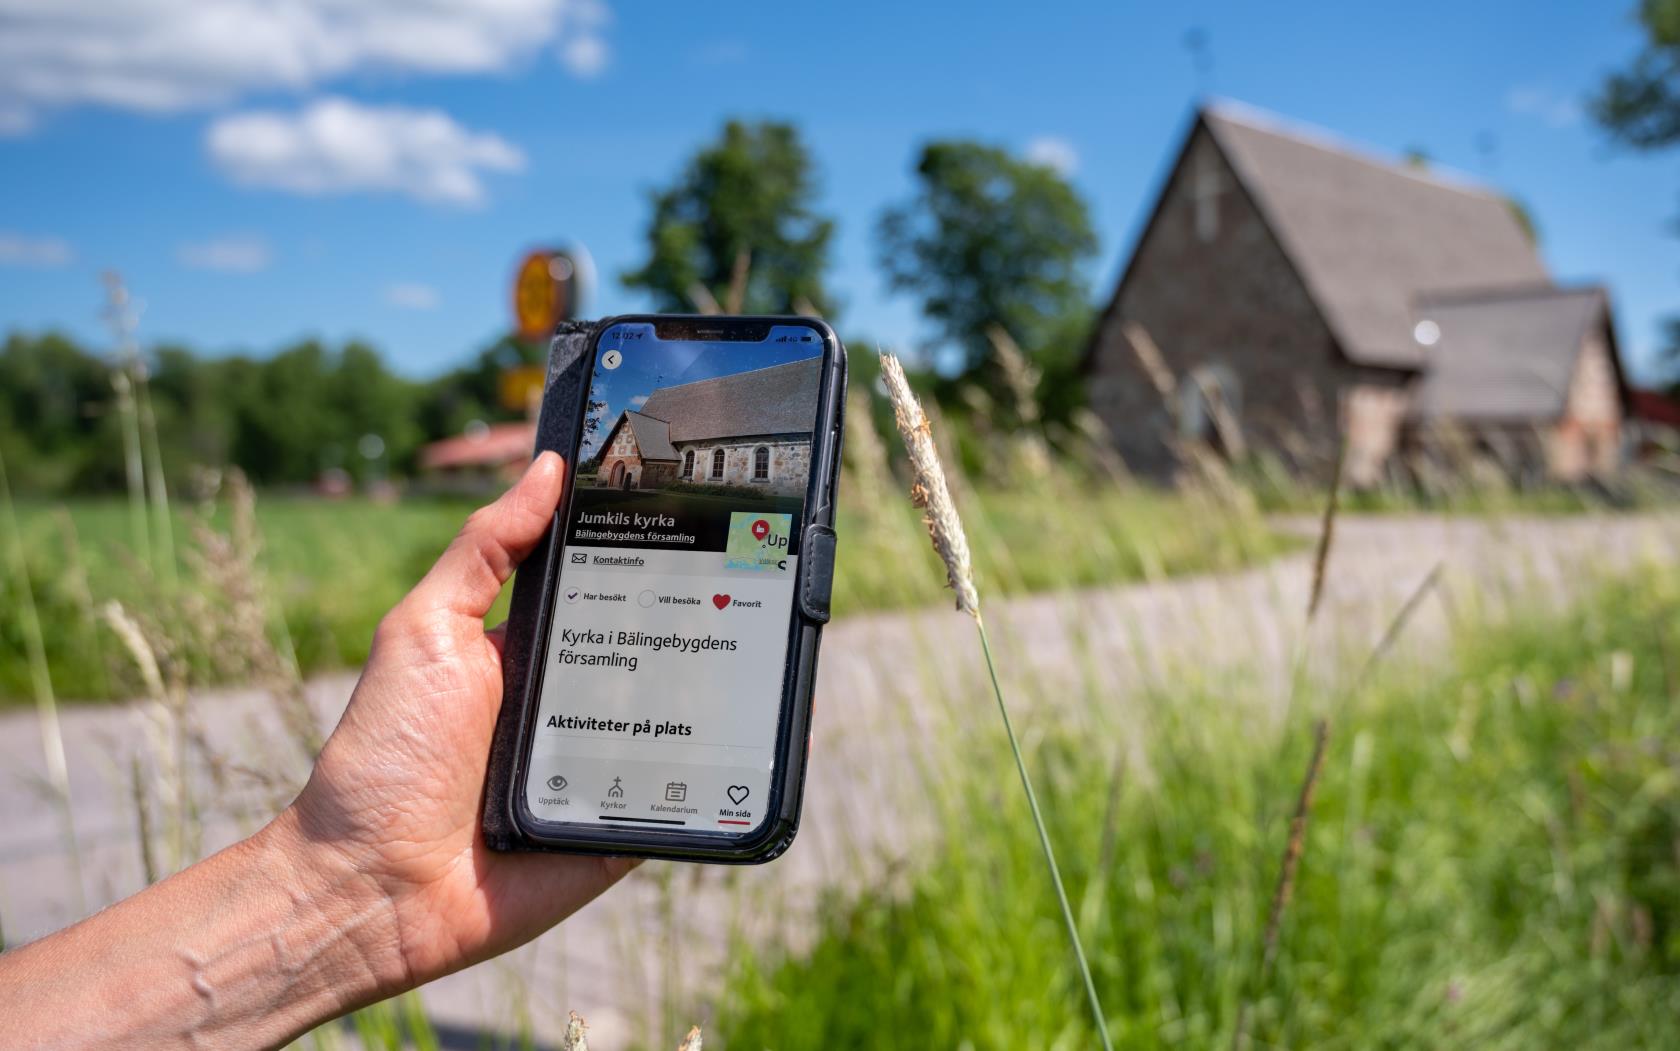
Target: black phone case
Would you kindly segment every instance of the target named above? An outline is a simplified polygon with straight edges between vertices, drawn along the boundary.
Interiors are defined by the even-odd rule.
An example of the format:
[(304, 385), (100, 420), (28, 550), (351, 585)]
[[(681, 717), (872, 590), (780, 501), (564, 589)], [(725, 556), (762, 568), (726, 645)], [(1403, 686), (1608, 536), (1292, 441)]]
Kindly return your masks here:
[[(516, 813), (524, 769), (525, 744), (538, 700), (540, 679), (536, 663), (547, 640), (547, 618), (558, 577), (557, 562), (571, 485), (548, 534), (520, 567), (515, 578), (503, 655), (503, 696), (488, 760), (481, 822), (486, 844), (496, 851), (600, 854), (725, 863), (763, 863), (783, 853), (796, 835), (805, 778), (818, 647), (822, 625), (828, 620), (834, 558), (834, 518), (847, 376), (845, 350), (831, 333), (838, 360), (838, 382), (829, 395), (834, 438), (831, 448), (812, 462), (830, 465), (826, 490), (806, 506), (795, 608), (799, 620), (798, 641), (788, 654), (789, 716), (778, 736), (778, 768), (788, 771), (763, 832), (751, 840), (720, 843), (718, 847), (601, 843), (582, 840), (541, 841), (526, 832)], [(552, 338), (534, 451), (559, 451), (569, 468), (574, 465), (589, 379), (595, 333), (618, 319), (561, 323)]]

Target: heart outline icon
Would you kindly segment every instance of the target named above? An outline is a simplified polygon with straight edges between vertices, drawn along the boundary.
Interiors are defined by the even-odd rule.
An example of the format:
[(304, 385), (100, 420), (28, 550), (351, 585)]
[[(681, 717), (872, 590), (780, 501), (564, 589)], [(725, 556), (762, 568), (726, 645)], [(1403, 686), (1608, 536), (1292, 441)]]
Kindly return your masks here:
[(714, 594), (712, 601), (714, 605), (718, 610), (722, 610), (728, 606), (731, 600), (731, 596), (727, 594)]
[(750, 790), (748, 786), (742, 785), (730, 785), (727, 790), (727, 794), (733, 803), (737, 805), (741, 804), (750, 794)]

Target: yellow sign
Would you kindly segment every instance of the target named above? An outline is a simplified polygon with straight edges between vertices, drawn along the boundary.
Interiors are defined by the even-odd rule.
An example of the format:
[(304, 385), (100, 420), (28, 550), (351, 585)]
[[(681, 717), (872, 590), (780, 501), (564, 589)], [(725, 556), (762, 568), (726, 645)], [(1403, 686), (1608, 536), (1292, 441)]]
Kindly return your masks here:
[(557, 323), (570, 317), (576, 274), (575, 265), (565, 253), (538, 249), (528, 254), (517, 269), (514, 292), (514, 309), (517, 333), (522, 338), (533, 341), (546, 339), (551, 335)]
[(499, 377), (499, 394), (502, 407), (514, 411), (527, 411), (540, 404), (546, 373), (542, 366), (522, 366), (505, 370)]

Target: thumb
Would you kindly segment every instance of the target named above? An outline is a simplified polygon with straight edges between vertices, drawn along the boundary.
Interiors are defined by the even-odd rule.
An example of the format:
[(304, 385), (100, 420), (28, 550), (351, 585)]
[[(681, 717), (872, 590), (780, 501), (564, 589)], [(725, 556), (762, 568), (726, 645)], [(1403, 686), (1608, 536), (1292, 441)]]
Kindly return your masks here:
[(565, 466), (559, 454), (546, 450), (533, 461), (519, 481), (498, 499), (472, 513), (467, 522), (429, 572), (411, 592), (410, 599), (423, 608), (444, 610), (481, 619), (487, 614), (510, 575), (547, 532), (562, 493)]

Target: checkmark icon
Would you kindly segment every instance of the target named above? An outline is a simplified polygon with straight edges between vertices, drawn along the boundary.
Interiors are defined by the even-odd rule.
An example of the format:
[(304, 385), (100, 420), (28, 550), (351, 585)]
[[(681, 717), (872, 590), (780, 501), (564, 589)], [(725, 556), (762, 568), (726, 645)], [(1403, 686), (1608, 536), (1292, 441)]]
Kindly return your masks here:
[(566, 589), (565, 593), (565, 597), (568, 602), (576, 602), (580, 596), (581, 593), (579, 589), (574, 587)]

